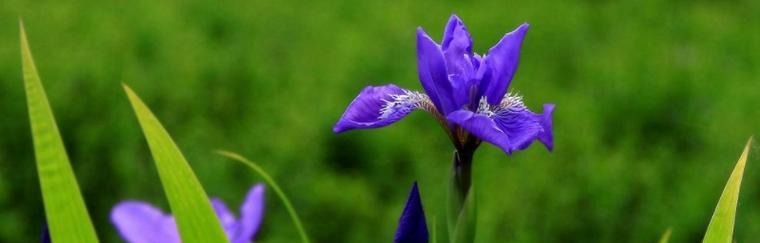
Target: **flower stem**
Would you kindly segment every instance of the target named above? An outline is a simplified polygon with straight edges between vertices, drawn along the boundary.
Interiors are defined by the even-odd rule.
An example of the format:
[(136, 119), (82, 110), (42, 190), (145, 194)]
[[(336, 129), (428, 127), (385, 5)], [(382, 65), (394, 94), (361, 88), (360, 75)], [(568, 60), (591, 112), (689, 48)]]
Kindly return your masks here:
[(457, 149), (454, 153), (452, 171), (450, 182), (448, 216), (448, 225), (450, 242), (461, 243), (469, 243), (473, 242), (475, 233), (476, 211), (475, 194), (472, 182), (471, 170), (472, 166), (472, 161), (476, 145), (474, 146), (463, 146), (464, 149)]
[(463, 203), (468, 193), (471, 186), (471, 175), (472, 161), (474, 153), (474, 150), (463, 149), (465, 150), (458, 150), (454, 152), (452, 175), (452, 182), (455, 189), (457, 199), (460, 204)]

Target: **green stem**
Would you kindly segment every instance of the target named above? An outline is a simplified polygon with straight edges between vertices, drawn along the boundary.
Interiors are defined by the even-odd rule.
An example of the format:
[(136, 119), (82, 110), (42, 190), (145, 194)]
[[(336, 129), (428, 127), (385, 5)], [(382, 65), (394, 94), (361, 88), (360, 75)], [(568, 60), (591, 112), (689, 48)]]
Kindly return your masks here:
[(475, 149), (477, 145), (472, 146), (465, 146), (461, 149), (455, 150), (453, 158), (452, 173), (450, 179), (448, 224), (450, 242), (457, 243), (469, 243), (473, 242), (475, 233), (475, 224), (476, 210), (474, 190), (472, 182), (472, 161)]
[(471, 182), (472, 161), (474, 153), (474, 150), (458, 150), (454, 152), (452, 174), (452, 178), (457, 196), (458, 201), (460, 205), (464, 202), (466, 198), (472, 183)]
[(219, 150), (217, 153), (228, 158), (235, 160), (242, 163), (246, 165), (252, 169), (256, 172), (269, 184), (278, 196), (282, 201), (288, 212), (301, 238), (304, 243), (308, 243), (310, 242), (308, 237), (299, 218), (290, 201), (283, 192), (279, 186), (272, 178), (272, 177), (259, 166), (253, 162), (238, 154), (232, 152), (224, 151)]

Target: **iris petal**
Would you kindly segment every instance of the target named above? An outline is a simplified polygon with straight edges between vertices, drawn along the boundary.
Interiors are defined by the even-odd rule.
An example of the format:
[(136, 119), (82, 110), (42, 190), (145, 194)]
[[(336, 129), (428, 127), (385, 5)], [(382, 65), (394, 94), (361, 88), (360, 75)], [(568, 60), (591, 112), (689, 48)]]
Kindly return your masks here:
[(453, 90), (454, 105), (457, 109), (463, 107), (470, 102), (472, 92), (476, 90), (475, 67), (476, 61), (472, 52), (472, 40), (466, 27), (462, 21), (455, 15), (453, 15), (446, 27), (442, 44), (442, 48), (446, 62), (446, 67)]
[(217, 198), (212, 198), (210, 201), (215, 212), (229, 240), (232, 236), (236, 235), (238, 228), (238, 223), (234, 215), (229, 209), (223, 201)]
[(490, 49), (483, 59), (483, 63), (480, 67), (479, 74), (482, 78), (480, 84), (481, 96), (486, 96), (490, 104), (496, 104), (500, 102), (507, 90), (518, 66), (520, 50), (524, 38), (529, 27), (528, 23), (524, 23), (512, 32), (508, 33), (494, 46)]
[(169, 215), (164, 214), (161, 210), (147, 203), (135, 201), (125, 201), (117, 205), (112, 211), (111, 216), (111, 220), (124, 240), (133, 243), (179, 243), (180, 239), (174, 219)]
[[(404, 117), (413, 110), (415, 105), (410, 102), (407, 104), (403, 102), (391, 104), (388, 103), (394, 100), (394, 96), (407, 94), (408, 91), (391, 84), (383, 86), (369, 86), (363, 89), (360, 93), (350, 104), (340, 119), (332, 129), (336, 133), (354, 129), (362, 129), (382, 127), (389, 125), (399, 120)], [(384, 113), (383, 108), (393, 105), (392, 109), (386, 109)]]
[(514, 151), (527, 148), (533, 141), (537, 139), (545, 144), (548, 149), (551, 150), (551, 113), (553, 109), (553, 104), (546, 107), (543, 115), (536, 114), (526, 109), (503, 109), (490, 116), (476, 113), (466, 110), (460, 110), (452, 113), (446, 118), (451, 122), (457, 124), (472, 134), (483, 140), (493, 144), (502, 149), (505, 153), (510, 154)]
[(493, 144), (502, 149), (505, 153), (510, 154), (512, 150), (509, 138), (494, 121), (494, 120), (487, 116), (482, 114), (478, 114), (467, 110), (460, 110), (447, 115), (447, 120), (456, 124), (457, 124), (472, 134), (483, 140)]
[(415, 182), (411, 190), (402, 214), (399, 220), (399, 224), (394, 239), (394, 243), (427, 243), (429, 237), (424, 213), (418, 189), (417, 183)]
[(265, 192), (263, 184), (256, 184), (247, 194), (245, 200), (241, 206), (240, 210), (241, 212), (241, 217), (239, 221), (239, 225), (240, 227), (237, 235), (233, 239), (232, 243), (243, 243), (250, 242), (260, 227), (264, 213), (264, 192)]
[(539, 121), (535, 118), (536, 114), (524, 108), (519, 110), (514, 110), (506, 109), (498, 113), (491, 117), (497, 125), (507, 136), (509, 140), (510, 148), (512, 151), (525, 149), (534, 141), (543, 130)]
[[(177, 243), (181, 242), (174, 217), (164, 213), (159, 209), (147, 203), (138, 201), (124, 201), (115, 206), (111, 213), (111, 220), (124, 240), (131, 243)], [(211, 204), (223, 228), (228, 239), (233, 243), (249, 243), (259, 229), (264, 213), (264, 184), (257, 184), (248, 191), (244, 202), (241, 206), (241, 216), (239, 221), (222, 200), (215, 198), (210, 199)]]
[(456, 110), (454, 101), (452, 84), (449, 79), (446, 67), (446, 63), (440, 46), (436, 43), (426, 34), (422, 28), (417, 28), (417, 41), (418, 73), (420, 81), (425, 91), (438, 110), (444, 114)]
[(471, 36), (463, 22), (458, 16), (452, 15), (449, 20), (446, 26), (441, 46), (444, 51), (450, 48), (452, 44), (461, 47), (464, 51), (470, 55), (472, 55), (472, 42)]
[(547, 148), (549, 151), (553, 150), (553, 133), (552, 120), (552, 116), (555, 106), (554, 104), (545, 104), (543, 107), (543, 114), (536, 116), (543, 129), (541, 133), (539, 133), (538, 138)]

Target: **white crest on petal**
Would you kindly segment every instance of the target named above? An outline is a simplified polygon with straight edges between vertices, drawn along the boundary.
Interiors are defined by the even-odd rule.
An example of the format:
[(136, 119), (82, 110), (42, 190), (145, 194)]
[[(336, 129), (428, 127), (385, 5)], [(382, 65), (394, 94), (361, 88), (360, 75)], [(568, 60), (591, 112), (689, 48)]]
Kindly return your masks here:
[(393, 94), (389, 95), (391, 99), (382, 99), (385, 103), (382, 107), (379, 113), (378, 119), (381, 120), (387, 118), (393, 114), (401, 112), (406, 113), (410, 112), (415, 109), (420, 108), (429, 111), (430, 106), (434, 107), (428, 96), (422, 93), (414, 91), (404, 90), (404, 94)]
[(526, 108), (523, 102), (523, 97), (517, 93), (512, 93), (510, 92), (505, 95), (500, 103), (499, 107), (502, 109), (506, 109), (516, 111), (520, 111), (525, 109)]
[(487, 101), (487, 97), (483, 95), (479, 101), (479, 104), (476, 113), (478, 114), (482, 114), (487, 116), (490, 117), (493, 115), (494, 115), (494, 111), (491, 106)]
[(485, 115), (490, 117), (501, 114), (505, 112), (518, 112), (526, 109), (525, 105), (524, 105), (522, 96), (516, 93), (506, 93), (499, 105), (491, 106), (487, 101), (487, 96), (482, 96), (479, 103), (476, 113)]

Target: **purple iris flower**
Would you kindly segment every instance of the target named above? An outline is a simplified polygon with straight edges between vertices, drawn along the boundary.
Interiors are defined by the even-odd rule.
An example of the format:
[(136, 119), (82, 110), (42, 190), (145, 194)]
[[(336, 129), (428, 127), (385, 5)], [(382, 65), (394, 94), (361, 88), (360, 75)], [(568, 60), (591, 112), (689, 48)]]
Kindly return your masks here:
[(452, 15), (447, 25), (440, 45), (431, 39), (420, 26), (417, 30), (418, 74), (425, 93), (404, 89), (392, 84), (366, 87), (360, 93), (350, 104), (333, 129), (337, 133), (349, 130), (375, 128), (389, 125), (401, 119), (414, 110), (419, 109), (429, 112), (441, 123), (458, 150), (471, 150), (484, 141), (494, 144), (508, 154), (526, 148), (535, 140), (542, 142), (549, 150), (553, 149), (551, 120), (554, 104), (544, 104), (544, 114), (536, 114), (528, 109), (519, 95), (506, 92), (518, 66), (520, 48), (529, 26), (526, 22), (506, 35), (485, 54), (481, 56), (473, 52), (471, 37), (464, 24), (457, 15)]
[(427, 243), (429, 238), (424, 212), (419, 193), (417, 183), (415, 182), (409, 194), (405, 207), (399, 220), (399, 224), (394, 239), (394, 243)]
[[(131, 243), (180, 243), (181, 241), (174, 217), (164, 213), (159, 209), (149, 203), (138, 201), (124, 201), (115, 206), (111, 213), (111, 220), (124, 240)], [(241, 216), (239, 220), (227, 207), (223, 201), (217, 198), (209, 199), (230, 243), (247, 243), (251, 241), (259, 229), (264, 213), (264, 184), (256, 184), (249, 191), (240, 209)]]

